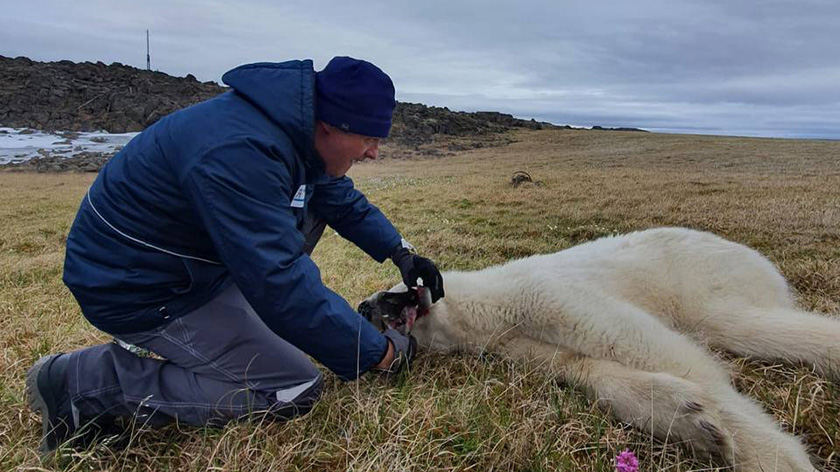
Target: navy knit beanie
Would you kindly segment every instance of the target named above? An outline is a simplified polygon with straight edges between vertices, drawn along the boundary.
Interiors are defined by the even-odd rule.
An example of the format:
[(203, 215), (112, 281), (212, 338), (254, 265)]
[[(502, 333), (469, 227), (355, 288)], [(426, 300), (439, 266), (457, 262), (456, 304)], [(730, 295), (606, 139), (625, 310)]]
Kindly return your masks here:
[(334, 57), (323, 70), (316, 73), (316, 118), (348, 132), (373, 137), (385, 138), (389, 134), (395, 102), (395, 91), (392, 81), (381, 69), (368, 62), (348, 57)]

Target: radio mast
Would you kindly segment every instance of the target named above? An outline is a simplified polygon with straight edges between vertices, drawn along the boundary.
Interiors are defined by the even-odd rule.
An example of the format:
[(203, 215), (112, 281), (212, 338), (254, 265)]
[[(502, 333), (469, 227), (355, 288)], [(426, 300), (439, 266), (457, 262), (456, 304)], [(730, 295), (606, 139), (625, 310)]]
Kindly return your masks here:
[(146, 57), (147, 61), (147, 71), (151, 71), (150, 63), (150, 59), (149, 40), (149, 31), (147, 28), (146, 32), (147, 40), (147, 53)]

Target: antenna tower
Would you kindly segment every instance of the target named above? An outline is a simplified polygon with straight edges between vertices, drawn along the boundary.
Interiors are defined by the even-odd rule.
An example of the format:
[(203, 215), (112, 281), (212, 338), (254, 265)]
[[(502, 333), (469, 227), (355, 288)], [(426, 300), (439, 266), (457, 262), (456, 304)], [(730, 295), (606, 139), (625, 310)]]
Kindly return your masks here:
[(149, 42), (149, 30), (146, 30), (147, 42), (147, 53), (146, 57), (147, 61), (147, 71), (151, 71), (150, 61)]

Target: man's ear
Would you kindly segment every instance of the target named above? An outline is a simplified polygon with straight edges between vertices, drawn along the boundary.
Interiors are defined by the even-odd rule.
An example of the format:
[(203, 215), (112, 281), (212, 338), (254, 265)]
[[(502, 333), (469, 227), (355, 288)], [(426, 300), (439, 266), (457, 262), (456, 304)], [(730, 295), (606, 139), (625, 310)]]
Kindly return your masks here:
[(320, 120), (316, 120), (316, 129), (320, 129), (323, 133), (330, 134), (331, 134), (338, 130), (326, 122)]

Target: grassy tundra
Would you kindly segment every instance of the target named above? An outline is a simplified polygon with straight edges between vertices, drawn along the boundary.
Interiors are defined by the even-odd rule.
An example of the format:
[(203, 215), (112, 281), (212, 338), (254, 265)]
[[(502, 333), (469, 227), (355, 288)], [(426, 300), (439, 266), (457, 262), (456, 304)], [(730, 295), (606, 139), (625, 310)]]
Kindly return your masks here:
[[(35, 417), (24, 409), (23, 382), (26, 368), (43, 353), (77, 348), (108, 340), (84, 322), (70, 293), (60, 284), (64, 239), (78, 204), (93, 175), (0, 174), (0, 376), (0, 470), (340, 470), (613, 470), (612, 459), (627, 447), (640, 457), (642, 471), (710, 470), (670, 443), (660, 443), (619, 423), (531, 365), (495, 358), (420, 356), (410, 375), (390, 384), (372, 376), (346, 385), (328, 375), (326, 394), (310, 415), (286, 424), (238, 423), (221, 430), (170, 428), (152, 432), (136, 427), (126, 448), (113, 451), (101, 446), (61, 455), (56, 463), (42, 464), (37, 455), (39, 428)], [(359, 187), (390, 217), (406, 237), (445, 269), (474, 269), (533, 254), (557, 251), (604, 235), (659, 226), (684, 226), (714, 232), (767, 254), (792, 284), (802, 308), (840, 317), (840, 142), (799, 141), (580, 131), (543, 131), (514, 133), (517, 142), (505, 147), (476, 150), (441, 159), (393, 160), (356, 166), (350, 173)], [(802, 436), (827, 470), (840, 470), (840, 386), (808, 372), (719, 354), (740, 390), (759, 400), (787, 430)], [(313, 254), (326, 284), (354, 303), (400, 279), (391, 264), (379, 265), (329, 231)], [(510, 177), (515, 170), (527, 170), (540, 184), (509, 185)]]

